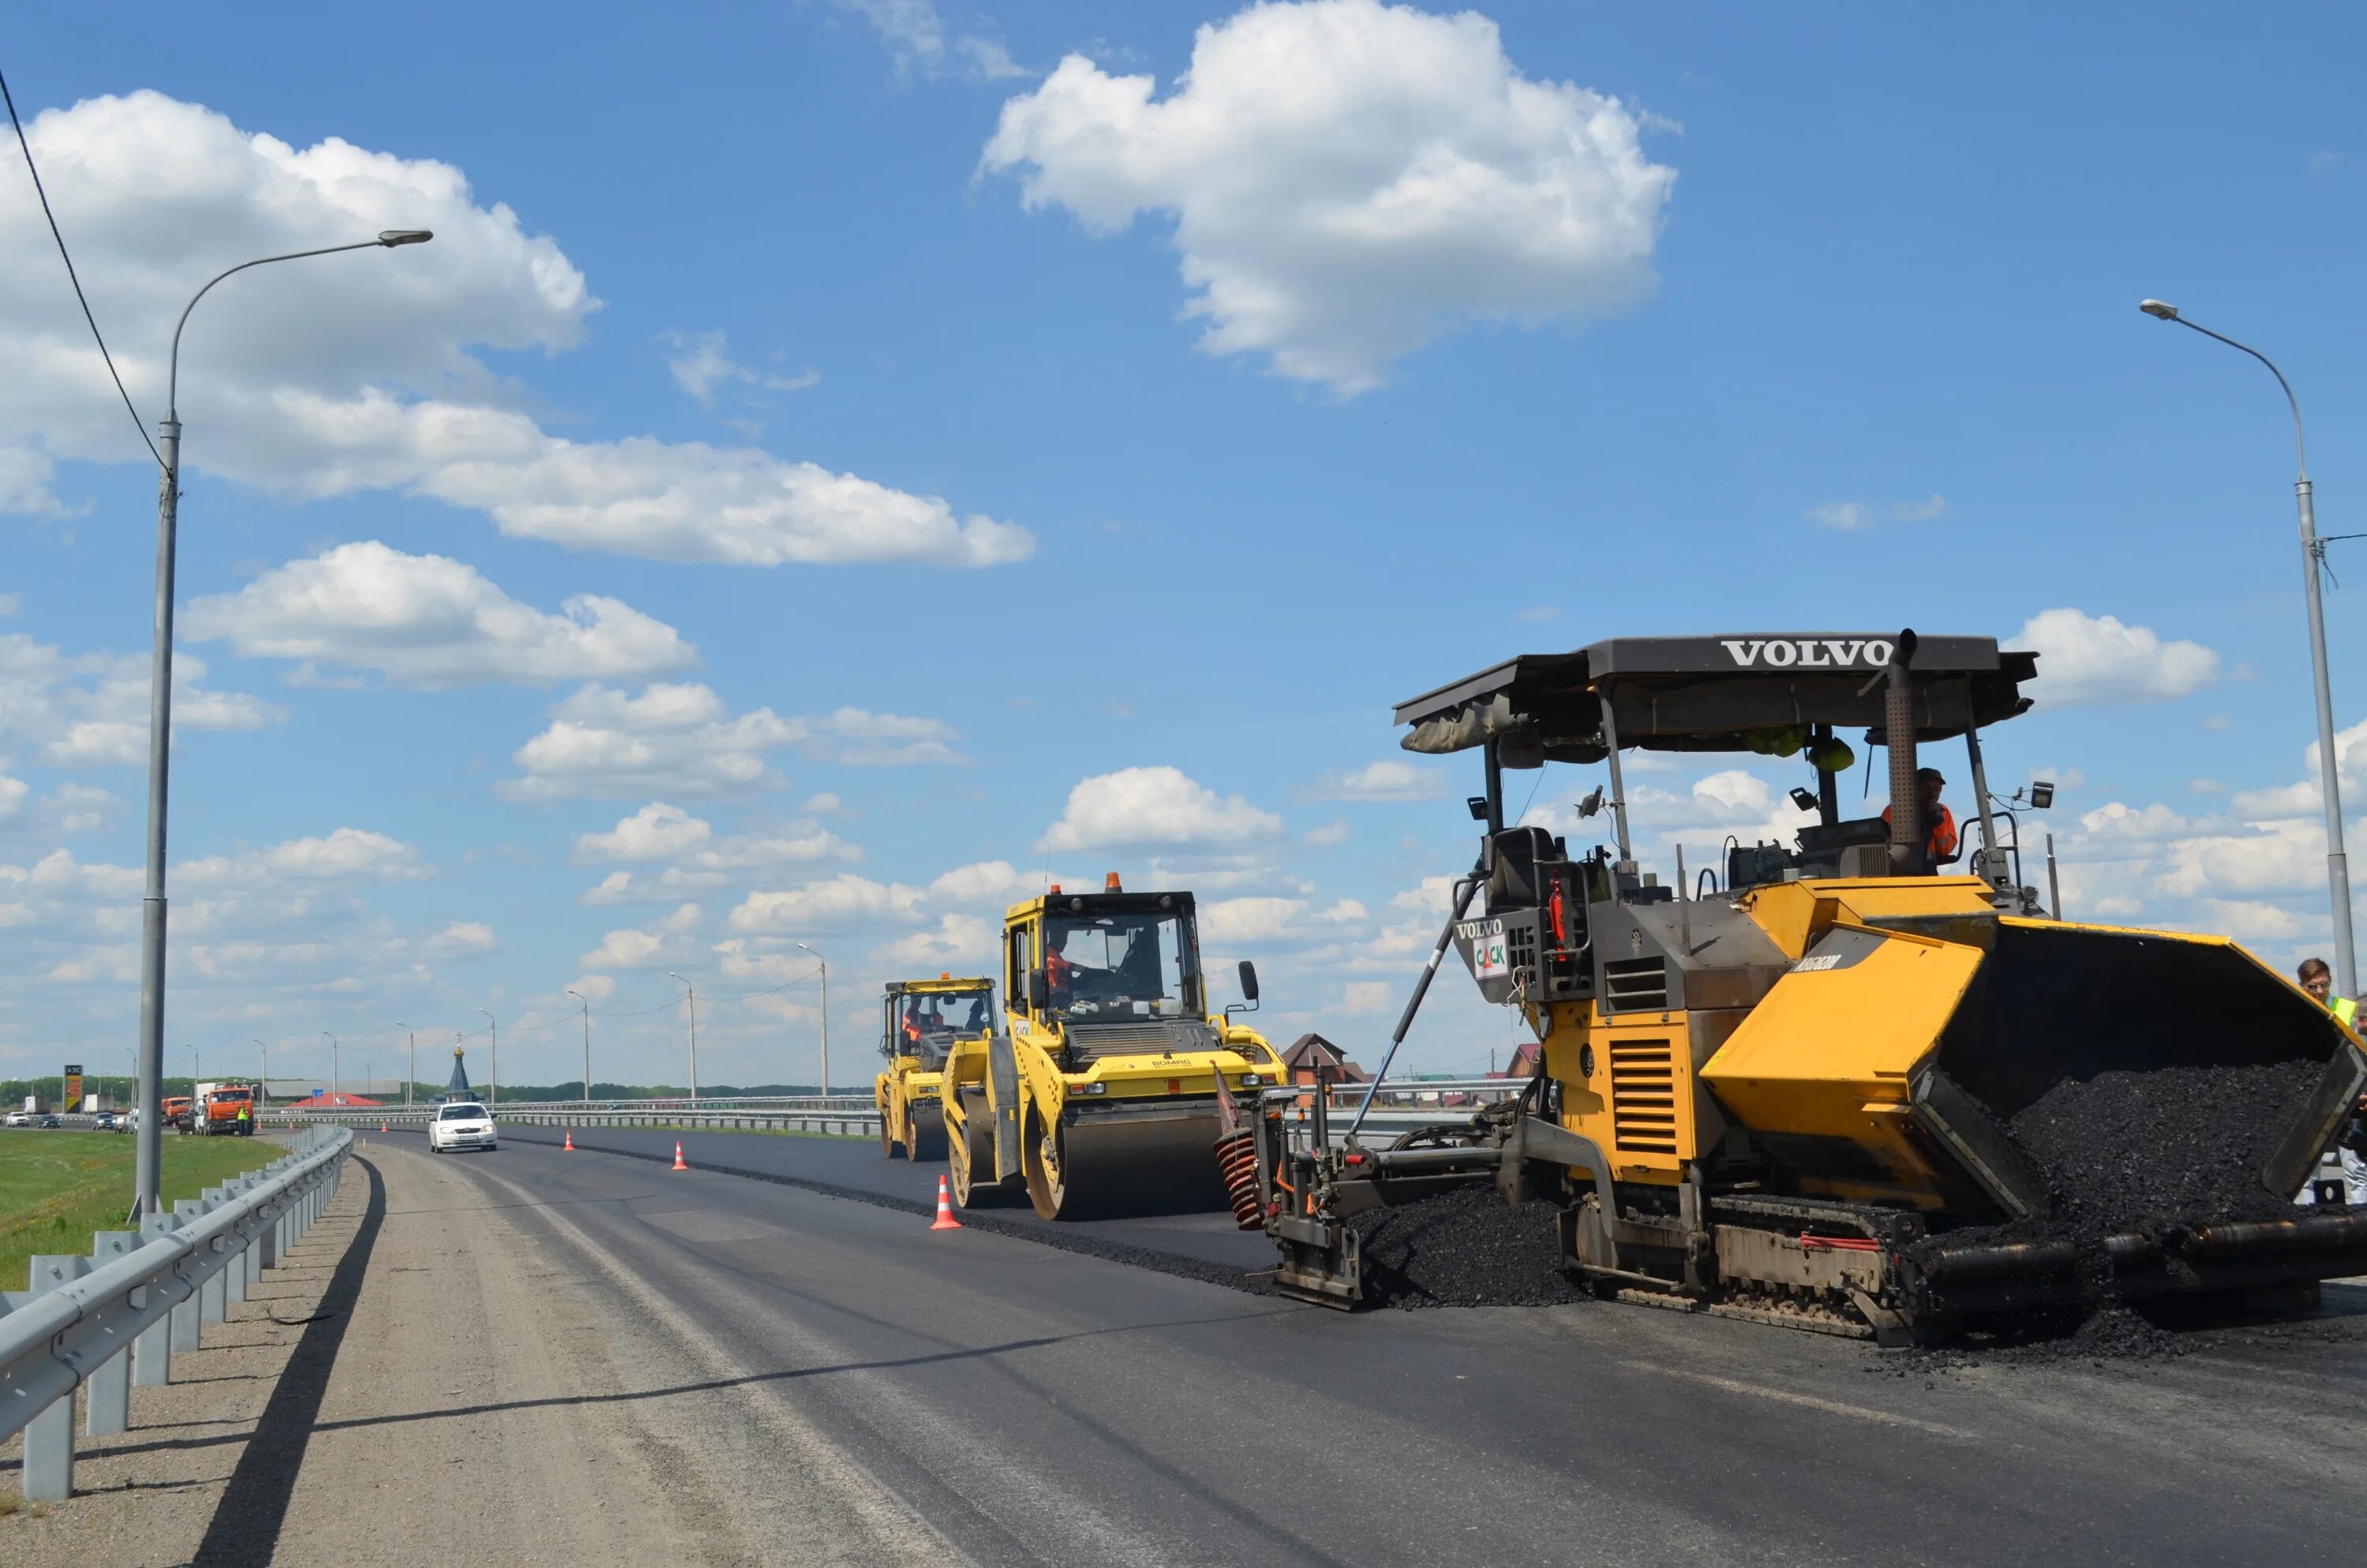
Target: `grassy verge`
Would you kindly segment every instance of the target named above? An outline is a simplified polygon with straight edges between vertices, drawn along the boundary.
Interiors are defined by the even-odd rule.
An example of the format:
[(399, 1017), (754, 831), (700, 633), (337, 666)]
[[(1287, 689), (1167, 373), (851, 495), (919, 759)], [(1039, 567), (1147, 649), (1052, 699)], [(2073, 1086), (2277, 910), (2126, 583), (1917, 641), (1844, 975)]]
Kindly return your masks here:
[[(0, 1289), (23, 1290), (28, 1284), (30, 1255), (87, 1253), (93, 1231), (123, 1228), (134, 1181), (134, 1137), (127, 1134), (59, 1131), (0, 1130)], [(163, 1144), (162, 1198), (168, 1204), (277, 1158), (287, 1149), (274, 1139), (232, 1137), (186, 1138), (167, 1135)]]

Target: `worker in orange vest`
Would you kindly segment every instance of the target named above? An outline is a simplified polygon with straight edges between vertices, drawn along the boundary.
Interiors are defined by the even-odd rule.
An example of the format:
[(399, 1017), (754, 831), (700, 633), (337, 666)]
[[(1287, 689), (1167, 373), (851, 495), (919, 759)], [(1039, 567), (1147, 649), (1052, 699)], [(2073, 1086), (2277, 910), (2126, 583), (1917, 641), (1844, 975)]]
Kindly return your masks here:
[[(1935, 866), (1955, 860), (1960, 843), (1954, 818), (1941, 797), (1946, 782), (1938, 769), (1926, 767), (1918, 770), (1917, 778), (1920, 797), (1919, 815), (1927, 826), (1926, 850), (1931, 863)], [(1888, 823), (1892, 814), (1886, 806), (1881, 818)]]

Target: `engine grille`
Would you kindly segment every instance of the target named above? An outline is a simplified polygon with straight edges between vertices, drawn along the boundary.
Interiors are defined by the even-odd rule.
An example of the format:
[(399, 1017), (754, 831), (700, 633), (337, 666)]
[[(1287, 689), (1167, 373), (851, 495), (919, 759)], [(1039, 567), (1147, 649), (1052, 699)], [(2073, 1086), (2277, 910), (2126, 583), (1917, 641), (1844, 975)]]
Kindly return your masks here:
[(1213, 1047), (1213, 1034), (1197, 1020), (1163, 1020), (1088, 1024), (1070, 1022), (1066, 1029), (1067, 1053), (1071, 1066), (1080, 1067), (1106, 1057), (1204, 1050)]
[(1665, 962), (1657, 957), (1605, 961), (1603, 967), (1607, 1008), (1614, 1011), (1665, 1010), (1669, 1008), (1670, 990)]
[(1673, 1155), (1676, 1151), (1676, 1110), (1670, 1043), (1666, 1039), (1615, 1042), (1609, 1047), (1614, 1149), (1621, 1152)]

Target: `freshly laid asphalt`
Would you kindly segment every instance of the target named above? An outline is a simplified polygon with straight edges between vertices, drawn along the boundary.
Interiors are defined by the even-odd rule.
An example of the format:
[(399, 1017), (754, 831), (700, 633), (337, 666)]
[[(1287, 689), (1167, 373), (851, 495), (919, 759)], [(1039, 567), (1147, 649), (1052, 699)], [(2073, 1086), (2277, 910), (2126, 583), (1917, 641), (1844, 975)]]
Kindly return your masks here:
[[(597, 1151), (608, 1143), (672, 1155), (672, 1132), (595, 1133), (565, 1156), (514, 1124), (501, 1151), (447, 1160), (579, 1292), (654, 1335), (693, 1333), (728, 1376), (646, 1393), (664, 1400), (753, 1402), (900, 1518), (925, 1521), (932, 1562), (1098, 1563), (1566, 1563), (1659, 1561), (1769, 1563), (2354, 1562), (2367, 1495), (2367, 1292), (2338, 1286), (2317, 1321), (2200, 1337), (2171, 1361), (1965, 1366), (1755, 1325), (1603, 1303), (1345, 1315), (974, 1228), (935, 1233), (918, 1213), (824, 1195), (780, 1178), (933, 1201), (936, 1168), (883, 1160), (874, 1145), (766, 1136), (686, 1134), (687, 1172)], [(911, 1529), (806, 1543), (785, 1510), (775, 1561), (916, 1562)], [(1196, 1216), (1118, 1222), (1133, 1240), (1265, 1261), (1263, 1244)], [(779, 1459), (784, 1510), (798, 1465)], [(666, 1312), (626, 1310), (655, 1292)]]

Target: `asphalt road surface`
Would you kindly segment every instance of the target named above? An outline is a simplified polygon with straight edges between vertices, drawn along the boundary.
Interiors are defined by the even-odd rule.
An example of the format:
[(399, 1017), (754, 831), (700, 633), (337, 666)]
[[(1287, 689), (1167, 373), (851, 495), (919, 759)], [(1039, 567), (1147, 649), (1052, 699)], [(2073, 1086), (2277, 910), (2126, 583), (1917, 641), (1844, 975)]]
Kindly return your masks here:
[[(371, 1139), (390, 1171), (432, 1162), (454, 1235), (498, 1224), (525, 1270), (564, 1296), (549, 1333), (604, 1336), (615, 1387), (572, 1403), (571, 1423), (664, 1419), (660, 1514), (680, 1561), (1108, 1564), (1741, 1562), (1745, 1563), (2356, 1562), (2367, 1494), (2367, 1300), (2339, 1288), (2335, 1315), (2312, 1324), (2205, 1336), (2173, 1361), (1951, 1367), (1818, 1336), (1615, 1304), (1342, 1314), (977, 1229), (937, 1234), (919, 1215), (784, 1184), (589, 1151), (563, 1156), (515, 1126), (500, 1152), (426, 1160), (416, 1139)], [(936, 1168), (882, 1160), (873, 1145), (696, 1134), (683, 1139), (691, 1160), (933, 1199)], [(1241, 1242), (1202, 1216), (1127, 1222), (1127, 1238), (1220, 1252)], [(589, 1141), (671, 1149), (674, 1134), (599, 1133)], [(561, 1348), (504, 1346), (502, 1353), (558, 1364)], [(442, 1334), (482, 1332), (458, 1310)]]

